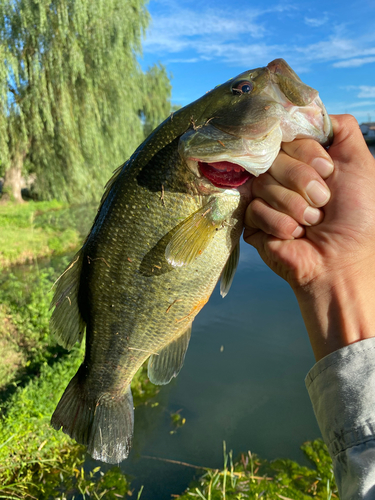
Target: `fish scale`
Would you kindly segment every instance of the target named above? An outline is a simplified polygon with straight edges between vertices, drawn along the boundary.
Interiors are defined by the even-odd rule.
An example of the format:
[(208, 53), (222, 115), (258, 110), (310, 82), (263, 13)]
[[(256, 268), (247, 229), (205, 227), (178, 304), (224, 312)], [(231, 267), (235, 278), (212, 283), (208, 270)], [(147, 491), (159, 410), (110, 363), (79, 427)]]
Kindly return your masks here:
[[(221, 294), (225, 297), (231, 284), (239, 258), (239, 240), (243, 227), (243, 215), (250, 198), (248, 182), (236, 188), (230, 174), (246, 170), (256, 176), (268, 168), (279, 151), (284, 129), (290, 140), (298, 136), (294, 120), (300, 119), (302, 133), (323, 143), (328, 143), (331, 131), (324, 107), (314, 90), (304, 85), (284, 61), (276, 60), (267, 67), (246, 72), (216, 88), (197, 101), (173, 114), (154, 131), (123, 166), (118, 169), (108, 184), (91, 230), (84, 244), (58, 282), (52, 305), (51, 327), (59, 342), (68, 349), (81, 339), (86, 328), (86, 349), (84, 361), (65, 391), (52, 417), (51, 423), (88, 447), (88, 451), (94, 458), (110, 463), (117, 463), (126, 458), (130, 450), (133, 431), (133, 406), (130, 383), (137, 370), (149, 358), (148, 373), (151, 383), (166, 384), (180, 372), (189, 342), (192, 322), (207, 302), (221, 275)], [(219, 165), (214, 174), (220, 186), (216, 187), (199, 169), (200, 162)], [(303, 119), (311, 110), (314, 120)], [(251, 85), (240, 83), (251, 80)]]

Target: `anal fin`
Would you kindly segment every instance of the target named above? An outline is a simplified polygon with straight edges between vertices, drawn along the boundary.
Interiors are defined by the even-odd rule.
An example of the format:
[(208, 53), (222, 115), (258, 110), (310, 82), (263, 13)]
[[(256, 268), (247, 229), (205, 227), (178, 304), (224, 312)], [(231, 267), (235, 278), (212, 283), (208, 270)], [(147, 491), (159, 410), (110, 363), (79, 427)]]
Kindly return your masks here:
[(158, 354), (154, 354), (150, 356), (148, 364), (148, 376), (151, 382), (157, 385), (165, 385), (169, 383), (173, 377), (176, 377), (180, 371), (183, 365), (191, 334), (191, 325), (182, 335), (162, 349)]
[(230, 288), (238, 265), (240, 253), (240, 246), (239, 241), (232, 251), (226, 263), (221, 275), (220, 280), (220, 293), (223, 298), (226, 296)]

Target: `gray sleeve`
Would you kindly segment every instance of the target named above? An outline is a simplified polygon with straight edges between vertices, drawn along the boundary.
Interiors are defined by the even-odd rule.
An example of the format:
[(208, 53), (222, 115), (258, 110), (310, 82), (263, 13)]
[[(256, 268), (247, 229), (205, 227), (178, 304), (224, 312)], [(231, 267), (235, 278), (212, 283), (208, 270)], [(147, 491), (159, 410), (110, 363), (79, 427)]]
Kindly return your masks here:
[(341, 500), (375, 499), (375, 338), (371, 338), (350, 345), (332, 353), (319, 361), (310, 371), (307, 376), (305, 382), (323, 438), (328, 447), (334, 466), (334, 472), (340, 495)]

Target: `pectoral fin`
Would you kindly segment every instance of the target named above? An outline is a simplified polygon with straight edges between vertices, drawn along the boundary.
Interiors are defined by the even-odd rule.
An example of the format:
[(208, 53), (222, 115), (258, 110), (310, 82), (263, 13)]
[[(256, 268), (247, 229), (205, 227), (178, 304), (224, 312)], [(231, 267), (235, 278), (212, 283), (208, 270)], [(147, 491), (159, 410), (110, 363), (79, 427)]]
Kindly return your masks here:
[(220, 293), (223, 298), (226, 296), (230, 288), (238, 265), (240, 253), (240, 245), (238, 242), (231, 253), (223, 270), (220, 279), (221, 280), (220, 287)]
[(82, 264), (82, 256), (80, 251), (75, 257), (72, 262), (60, 277), (57, 282), (56, 289), (51, 304), (50, 308), (54, 308), (50, 322), (50, 326), (52, 331), (60, 345), (70, 350), (77, 341), (81, 342), (85, 327), (85, 323), (81, 316), (78, 305), (78, 293), (80, 281), (80, 276)]
[(157, 385), (165, 385), (169, 383), (173, 377), (176, 377), (180, 371), (183, 365), (191, 334), (191, 325), (182, 335), (168, 345), (157, 354), (154, 354), (150, 356), (148, 364), (148, 376), (151, 382)]
[(222, 224), (224, 219), (219, 213), (214, 200), (213, 200), (187, 218), (180, 226), (172, 237), (165, 250), (165, 256), (167, 260), (172, 266), (177, 267), (190, 264), (197, 257), (203, 253), (219, 228)]

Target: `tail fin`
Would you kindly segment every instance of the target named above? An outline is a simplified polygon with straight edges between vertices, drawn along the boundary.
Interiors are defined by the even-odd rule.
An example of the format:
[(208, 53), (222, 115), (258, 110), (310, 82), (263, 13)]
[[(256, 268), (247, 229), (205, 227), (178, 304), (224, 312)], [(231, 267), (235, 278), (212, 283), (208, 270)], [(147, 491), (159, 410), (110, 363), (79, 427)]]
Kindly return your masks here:
[(61, 428), (67, 434), (73, 438), (79, 443), (88, 446), (87, 451), (94, 459), (113, 464), (119, 463), (128, 456), (131, 446), (134, 422), (133, 403), (130, 384), (125, 393), (118, 397), (113, 398), (108, 394), (103, 394), (97, 401), (86, 399), (84, 385), (79, 381), (78, 372), (70, 382), (56, 408), (51, 419), (51, 424), (57, 431)]

